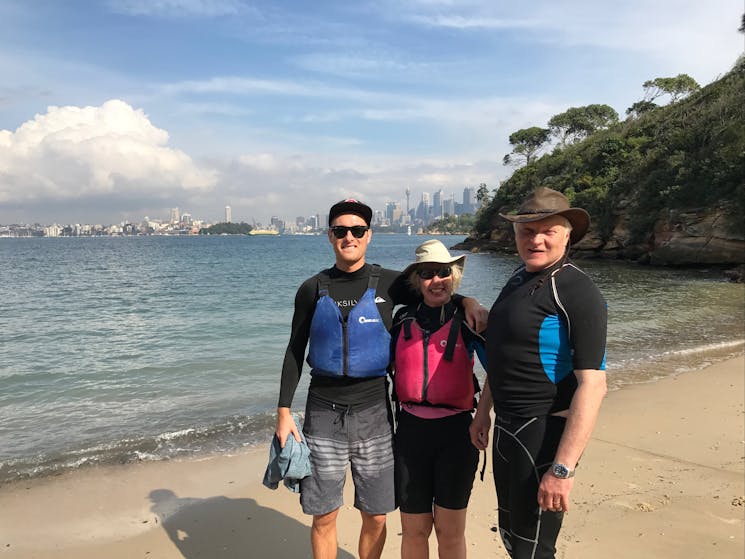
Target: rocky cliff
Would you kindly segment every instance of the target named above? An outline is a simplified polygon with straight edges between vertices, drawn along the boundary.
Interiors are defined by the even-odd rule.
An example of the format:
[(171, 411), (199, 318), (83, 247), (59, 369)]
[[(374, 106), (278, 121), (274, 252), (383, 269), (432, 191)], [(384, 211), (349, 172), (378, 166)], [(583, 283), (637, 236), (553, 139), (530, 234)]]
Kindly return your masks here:
[[(602, 237), (596, 227), (592, 226), (585, 237), (573, 247), (572, 258), (602, 258), (630, 260), (657, 266), (691, 267), (717, 266), (730, 270), (727, 274), (730, 279), (742, 281), (745, 264), (745, 237), (740, 233), (732, 232), (727, 224), (724, 210), (691, 209), (686, 211), (668, 210), (655, 221), (653, 232), (642, 242), (633, 242), (626, 214), (618, 213), (614, 216), (615, 224), (610, 234)], [(462, 250), (514, 252), (514, 242), (511, 227), (506, 223), (496, 223), (488, 239), (468, 238), (454, 247)]]

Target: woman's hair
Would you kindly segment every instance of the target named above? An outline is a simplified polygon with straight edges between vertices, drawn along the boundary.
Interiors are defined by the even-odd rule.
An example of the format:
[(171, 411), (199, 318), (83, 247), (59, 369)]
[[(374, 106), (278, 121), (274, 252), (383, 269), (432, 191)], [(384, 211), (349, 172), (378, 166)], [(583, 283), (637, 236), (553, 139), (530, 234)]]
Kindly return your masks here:
[[(460, 285), (462, 279), (463, 273), (462, 267), (455, 264), (455, 263), (450, 264), (442, 263), (441, 267), (451, 266), (451, 276), (452, 280), (451, 289), (451, 295), (457, 291)], [(418, 275), (418, 267), (414, 267), (408, 278), (410, 284), (413, 290), (417, 293), (421, 293), (421, 288), (420, 279)]]

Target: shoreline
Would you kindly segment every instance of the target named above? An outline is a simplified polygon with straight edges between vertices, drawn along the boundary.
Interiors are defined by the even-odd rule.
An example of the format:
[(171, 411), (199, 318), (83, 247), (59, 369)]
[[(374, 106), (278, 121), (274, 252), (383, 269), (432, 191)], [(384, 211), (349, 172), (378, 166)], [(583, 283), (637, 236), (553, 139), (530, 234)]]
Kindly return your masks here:
[[(570, 510), (559, 539), (557, 557), (577, 559), (596, 557), (743, 557), (744, 549), (745, 484), (743, 463), (745, 359), (742, 355), (700, 370), (674, 373), (653, 382), (629, 385), (609, 393), (578, 472)], [(16, 481), (0, 487), (0, 552), (6, 558), (116, 559), (137, 557), (226, 559), (242, 557), (310, 558), (309, 532), (310, 518), (302, 514), (296, 496), (281, 486), (274, 492), (260, 485), (268, 455), (268, 444), (235, 455), (85, 468), (56, 476)], [(496, 502), (489, 458), (484, 483), (476, 479), (468, 515), (466, 536), (470, 557), (507, 557), (496, 532)], [(339, 521), (339, 558), (355, 557), (360, 517), (352, 507), (352, 486), (348, 480)], [(388, 517), (388, 536), (383, 557), (399, 557), (400, 523), (398, 512)], [(430, 538), (430, 551), (436, 556), (435, 535)]]
[[(226, 425), (213, 425), (179, 428), (171, 431), (138, 437), (126, 437), (121, 441), (98, 442), (86, 446), (76, 447), (49, 457), (48, 462), (35, 459), (9, 459), (4, 463), (0, 462), (0, 492), (6, 486), (16, 483), (35, 483), (44, 479), (59, 477), (78, 470), (86, 471), (103, 467), (175, 460), (202, 460), (217, 455), (244, 453), (265, 445), (264, 441), (270, 440), (273, 431), (275, 407), (247, 418), (246, 430), (225, 435)], [(745, 352), (745, 339), (741, 338), (679, 350), (672, 350), (619, 364), (608, 369), (608, 388), (610, 392), (639, 384), (652, 383), (664, 378), (674, 377), (685, 372), (701, 370), (711, 365), (735, 358)], [(157, 447), (165, 441), (176, 444), (177, 452), (169, 455), (169, 449)], [(190, 447), (189, 437), (196, 437), (199, 448)], [(221, 438), (209, 439), (209, 432), (216, 432)], [(297, 402), (304, 401), (304, 393), (301, 389)]]

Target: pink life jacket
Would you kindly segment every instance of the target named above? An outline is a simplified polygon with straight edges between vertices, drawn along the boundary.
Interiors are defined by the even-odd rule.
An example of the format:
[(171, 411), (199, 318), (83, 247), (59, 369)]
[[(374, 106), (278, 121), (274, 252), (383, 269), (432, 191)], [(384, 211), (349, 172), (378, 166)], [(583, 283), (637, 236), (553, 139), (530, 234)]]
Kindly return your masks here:
[(402, 325), (396, 344), (394, 385), (398, 401), (402, 403), (415, 403), (464, 410), (473, 410), (475, 391), (473, 369), (473, 357), (469, 353), (460, 331), (461, 320), (452, 319), (433, 333), (423, 331), (414, 319), (410, 318)]

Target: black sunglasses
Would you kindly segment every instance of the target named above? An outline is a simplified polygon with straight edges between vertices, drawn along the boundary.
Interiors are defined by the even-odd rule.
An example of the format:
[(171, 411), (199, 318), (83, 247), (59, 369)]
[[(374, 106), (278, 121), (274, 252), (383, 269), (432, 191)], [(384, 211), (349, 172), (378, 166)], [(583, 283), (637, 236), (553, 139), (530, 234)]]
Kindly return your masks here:
[(428, 280), (429, 279), (433, 279), (435, 275), (441, 278), (446, 278), (451, 276), (452, 270), (453, 269), (449, 266), (438, 269), (424, 268), (417, 271), (418, 276), (422, 279)]
[(357, 225), (349, 227), (345, 226), (335, 226), (331, 227), (331, 230), (336, 239), (342, 239), (346, 237), (347, 233), (351, 231), (352, 235), (356, 238), (362, 238), (369, 229), (370, 228), (366, 226)]

